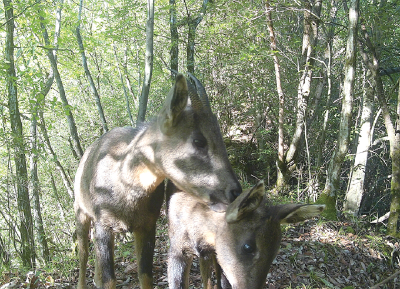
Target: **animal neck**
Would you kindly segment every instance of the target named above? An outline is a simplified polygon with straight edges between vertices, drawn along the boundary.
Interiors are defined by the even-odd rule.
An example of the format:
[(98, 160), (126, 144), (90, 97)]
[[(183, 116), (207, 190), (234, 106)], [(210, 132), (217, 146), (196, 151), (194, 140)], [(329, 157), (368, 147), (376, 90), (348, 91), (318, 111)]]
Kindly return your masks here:
[(155, 156), (159, 140), (159, 134), (155, 133), (154, 123), (150, 123), (145, 127), (139, 130), (133, 141), (131, 142), (129, 151), (131, 152), (127, 157), (123, 166), (126, 172), (130, 171), (130, 177), (132, 177), (136, 184), (143, 188), (146, 191), (153, 191), (165, 178), (164, 173), (160, 170), (156, 164)]

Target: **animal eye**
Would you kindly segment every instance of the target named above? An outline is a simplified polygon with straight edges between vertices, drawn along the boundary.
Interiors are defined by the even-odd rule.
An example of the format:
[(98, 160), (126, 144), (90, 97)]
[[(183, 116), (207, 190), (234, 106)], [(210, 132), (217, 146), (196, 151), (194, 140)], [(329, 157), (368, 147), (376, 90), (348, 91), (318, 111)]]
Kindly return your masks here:
[(255, 253), (254, 252), (255, 250), (255, 246), (247, 243), (245, 243), (242, 247), (243, 252), (247, 254)]
[(207, 140), (202, 136), (200, 137), (196, 137), (198, 138), (193, 139), (193, 143), (195, 147), (203, 149), (207, 146)]

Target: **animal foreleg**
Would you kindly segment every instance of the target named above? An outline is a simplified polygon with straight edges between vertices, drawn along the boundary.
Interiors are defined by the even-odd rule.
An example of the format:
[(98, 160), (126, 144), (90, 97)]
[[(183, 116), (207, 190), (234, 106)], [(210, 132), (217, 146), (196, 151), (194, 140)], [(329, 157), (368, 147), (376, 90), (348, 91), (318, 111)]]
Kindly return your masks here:
[(216, 282), (217, 283), (216, 286), (217, 289), (230, 289), (232, 288), (223, 271), (215, 255), (213, 257), (213, 261), (215, 270)]
[(203, 287), (205, 289), (211, 289), (213, 288), (212, 284), (211, 275), (212, 271), (213, 259), (211, 256), (203, 256), (205, 257), (200, 257), (199, 264), (200, 262), (200, 270), (202, 279)]
[(150, 230), (135, 232), (134, 231), (136, 252), (138, 265), (138, 272), (141, 289), (149, 289), (153, 288), (153, 276), (152, 272), (153, 264), (153, 258), (155, 242), (155, 225)]
[(193, 257), (182, 254), (175, 254), (172, 252), (170, 252), (168, 262), (168, 281), (170, 289), (185, 289), (189, 288), (189, 275), (190, 269), (192, 262)]
[(219, 288), (226, 289), (231, 289), (232, 287), (226, 277), (224, 273), (222, 271), (221, 274), (221, 280), (220, 285), (221, 287)]

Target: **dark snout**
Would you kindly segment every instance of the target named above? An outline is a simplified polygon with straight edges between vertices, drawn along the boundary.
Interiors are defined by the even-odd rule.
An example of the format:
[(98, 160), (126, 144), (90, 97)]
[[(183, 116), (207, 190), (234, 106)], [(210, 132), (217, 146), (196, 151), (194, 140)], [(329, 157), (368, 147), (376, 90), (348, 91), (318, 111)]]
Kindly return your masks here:
[(242, 191), (242, 187), (238, 181), (236, 181), (231, 183), (226, 190), (224, 196), (224, 200), (221, 200), (219, 195), (217, 194), (211, 194), (210, 197), (209, 207), (214, 211), (219, 212), (225, 212), (227, 208), (228, 205), (232, 202), (240, 195)]

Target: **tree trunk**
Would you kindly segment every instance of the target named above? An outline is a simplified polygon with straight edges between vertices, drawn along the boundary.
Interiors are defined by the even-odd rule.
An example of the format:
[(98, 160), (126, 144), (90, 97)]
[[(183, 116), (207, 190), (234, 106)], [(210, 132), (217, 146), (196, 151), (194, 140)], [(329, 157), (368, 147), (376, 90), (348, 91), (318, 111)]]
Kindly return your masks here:
[[(40, 201), (40, 190), (37, 172), (37, 120), (39, 116), (43, 114), (42, 107), (44, 105), (45, 99), (51, 88), (54, 81), (54, 73), (52, 69), (50, 69), (49, 75), (40, 92), (36, 97), (36, 103), (33, 111), (31, 123), (31, 157), (30, 161), (31, 173), (31, 185), (34, 204), (34, 210), (35, 228), (37, 233), (37, 237), (42, 251), (42, 256), (45, 261), (46, 262), (50, 261), (50, 255), (42, 219)], [(60, 33), (61, 23), (61, 14), (63, 1), (60, 1), (60, 6), (57, 7), (56, 14), (55, 30), (53, 43), (55, 48), (58, 46), (58, 38)], [(56, 50), (53, 50), (54, 59), (57, 59)]]
[[(176, 10), (176, 1), (174, 0), (169, 0), (170, 8), (170, 29), (171, 39), (170, 60), (170, 68), (175, 71), (178, 71), (178, 69), (179, 45), (178, 47), (179, 36), (177, 27)], [(171, 73), (171, 80), (174, 81), (175, 79), (175, 74), (172, 70)]]
[(126, 104), (127, 111), (128, 117), (130, 121), (132, 126), (136, 125), (135, 124), (132, 115), (130, 107), (129, 98), (126, 87), (125, 87), (122, 73), (120, 67), (119, 58), (118, 60), (117, 51), (115, 44), (113, 44), (114, 54), (117, 64), (117, 68), (120, 78), (121, 83), (123, 88)]
[(344, 207), (344, 211), (357, 216), (359, 212), (361, 203), (364, 193), (364, 185), (366, 166), (367, 166), (368, 154), (371, 144), (371, 133), (373, 112), (374, 90), (372, 85), (374, 80), (370, 71), (367, 71), (367, 76), (366, 86), (363, 97), (362, 113), (361, 117), (360, 130), (358, 141), (357, 149), (350, 179), (350, 185), (345, 197)]
[(54, 195), (55, 200), (57, 200), (57, 205), (59, 209), (61, 219), (64, 223), (66, 220), (66, 219), (64, 211), (65, 211), (63, 205), (62, 205), (60, 200), (61, 200), (58, 194), (57, 188), (56, 185), (53, 174), (50, 171), (50, 175), (51, 185)]
[[(133, 102), (136, 108), (137, 106), (137, 98), (132, 85), (132, 82), (129, 76), (128, 65), (128, 44), (126, 44), (124, 51), (124, 61), (122, 64), (123, 69), (125, 76), (126, 81), (126, 85), (132, 96)], [(138, 65), (138, 66), (140, 70), (140, 65)], [(140, 74), (140, 71), (138, 71), (138, 74)], [(117, 62), (119, 62), (118, 59)], [(137, 61), (138, 63), (140, 62), (138, 61)], [(115, 49), (115, 46), (114, 47)], [(140, 80), (140, 77), (139, 78)]]
[[(40, 121), (38, 124), (41, 129), (44, 140), (43, 140), (52, 156), (55, 163), (56, 167), (60, 172), (63, 182), (71, 199), (73, 199), (73, 192), (72, 188), (71, 183), (61, 164), (58, 159), (57, 155), (54, 151), (51, 145), (43, 115), (43, 111), (40, 109), (38, 112), (38, 117)], [(61, 15), (62, 5), (57, 8), (56, 15), (55, 31), (54, 42), (54, 47), (57, 47), (58, 41), (58, 37), (60, 33), (61, 21)], [(52, 64), (49, 76), (43, 89), (40, 94), (46, 97), (53, 83), (54, 79), (54, 70)], [(41, 28), (42, 28), (43, 35), (46, 45), (46, 46), (50, 46), (49, 39), (46, 27), (42, 24)], [(49, 59), (52, 58), (56, 63), (57, 57), (56, 50), (50, 51), (50, 49), (47, 53)], [(73, 154), (77, 150), (73, 149)], [(60, 1), (61, 5), (64, 1)]]
[(327, 89), (327, 95), (324, 113), (323, 114), (323, 121), (322, 130), (318, 139), (319, 146), (318, 147), (316, 166), (318, 169), (318, 174), (321, 175), (322, 173), (321, 166), (322, 168), (322, 162), (323, 148), (325, 145), (325, 140), (327, 124), (329, 119), (330, 107), (331, 98), (332, 94), (332, 76), (331, 72), (332, 68), (332, 48), (333, 38), (335, 34), (335, 27), (334, 23), (336, 22), (337, 14), (337, 6), (336, 0), (332, 0), (330, 4), (330, 20), (332, 24), (329, 28), (328, 32), (327, 43), (325, 53), (326, 57), (325, 57), (324, 61), (326, 68), (326, 77), (328, 86)]
[(145, 114), (146, 114), (148, 98), (149, 94), (152, 75), (153, 65), (153, 47), (154, 25), (154, 0), (148, 0), (148, 15), (146, 27), (146, 43), (145, 66), (145, 72), (142, 89), (141, 95), (139, 101), (139, 108), (137, 120), (136, 124), (138, 124), (145, 121)]
[[(59, 91), (59, 93), (62, 103), (65, 114), (66, 114), (71, 136), (73, 141), (75, 153), (78, 155), (78, 158), (81, 158), (83, 154), (83, 150), (81, 146), (76, 126), (75, 122), (70, 106), (66, 97), (64, 86), (60, 75), (58, 69), (56, 58), (54, 53), (52, 49), (47, 49), (47, 55), (49, 59), (56, 81)], [(39, 15), (40, 23), (46, 47), (51, 47), (46, 27), (44, 24), (45, 20), (38, 10)], [(40, 5), (38, 5), (38, 6), (40, 10)]]
[(35, 256), (33, 226), (33, 222), (29, 195), (28, 186), (28, 177), (25, 153), (25, 146), (21, 119), (18, 105), (16, 76), (14, 60), (14, 23), (13, 6), (10, 0), (3, 0), (5, 10), (6, 28), (5, 55), (5, 62), (7, 65), (7, 70), (6, 74), (7, 84), (8, 102), (12, 135), (12, 140), (14, 148), (14, 158), (16, 174), (15, 178), (17, 190), (17, 199), (18, 209), (20, 216), (20, 226), (19, 228), (21, 240), (21, 257), (23, 265), (27, 267), (35, 267)]
[(0, 259), (3, 265), (4, 264), (6, 266), (10, 266), (11, 263), (10, 256), (9, 252), (8, 252), (0, 233)]
[(398, 81), (399, 87), (398, 91), (397, 110), (397, 126), (394, 134), (389, 135), (390, 139), (390, 154), (392, 161), (392, 168), (391, 191), (391, 199), (390, 214), (388, 222), (388, 234), (399, 237), (399, 235), (397, 232), (398, 222), (400, 210), (400, 81)]
[[(283, 170), (285, 169), (284, 162), (284, 113), (285, 95), (282, 88), (280, 69), (279, 59), (277, 53), (277, 48), (275, 35), (271, 13), (271, 9), (270, 4), (268, 0), (266, 2), (266, 12), (267, 24), (269, 32), (270, 38), (270, 47), (273, 54), (274, 67), (275, 71), (276, 83), (277, 91), (279, 99), (279, 105), (278, 128), (278, 157), (277, 161), (278, 173), (279, 175), (277, 181), (276, 187), (281, 188), (285, 185), (279, 182), (283, 181), (282, 169)], [(274, 190), (274, 193), (278, 193), (278, 191)]]
[(39, 125), (41, 129), (42, 135), (44, 138), (44, 142), (53, 158), (54, 164), (55, 162), (56, 167), (59, 171), (65, 187), (71, 199), (75, 198), (74, 197), (73, 188), (72, 190), (71, 182), (63, 167), (58, 159), (57, 155), (54, 151), (50, 142), (49, 136), (48, 135), (44, 117), (43, 118), (43, 114), (40, 110), (39, 115), (40, 121)]
[[(362, 23), (361, 27), (363, 34), (365, 44), (369, 53), (369, 58), (365, 51), (361, 50), (363, 59), (374, 78), (376, 90), (376, 94), (380, 104), (387, 133), (390, 145), (390, 155), (392, 162), (391, 187), (391, 198), (390, 213), (387, 228), (387, 234), (398, 237), (397, 229), (400, 210), (400, 128), (395, 127), (391, 119), (390, 112), (385, 95), (380, 70), (378, 52), (372, 42), (364, 23)], [(399, 88), (397, 107), (397, 117), (399, 120), (400, 114), (400, 90)], [(380, 11), (385, 11), (384, 3), (379, 7)], [(398, 83), (400, 89), (400, 80)]]
[(188, 22), (188, 34), (187, 53), (187, 71), (193, 74), (194, 74), (194, 54), (195, 44), (196, 30), (197, 26), (195, 20), (193, 20)]
[(278, 192), (285, 186), (296, 166), (298, 152), (300, 148), (300, 142), (303, 136), (304, 126), (308, 105), (308, 101), (311, 89), (311, 83), (313, 71), (314, 58), (315, 54), (318, 35), (319, 17), (321, 12), (322, 0), (316, 0), (313, 4), (307, 1), (304, 2), (305, 6), (304, 15), (304, 28), (301, 63), (302, 71), (298, 87), (297, 106), (296, 127), (288, 150), (284, 162), (278, 166), (278, 178), (275, 190)]
[[(373, 64), (370, 68), (375, 78), (375, 80), (378, 100), (381, 106), (384, 121), (390, 144), (390, 155), (392, 162), (391, 197), (390, 214), (387, 229), (388, 234), (394, 236), (398, 236), (397, 233), (398, 220), (400, 211), (400, 163), (400, 132), (396, 134), (396, 130), (391, 119), (390, 112), (384, 92), (382, 80), (379, 71), (379, 63), (377, 58), (374, 58)], [(397, 114), (400, 115), (400, 96), (399, 94), (397, 108)], [(367, 42), (369, 49), (374, 52), (374, 48), (370, 42)], [(372, 54), (376, 57), (376, 52)]]
[(203, 3), (199, 13), (197, 17), (193, 19), (189, 14), (188, 17), (188, 21), (187, 19), (188, 27), (188, 33), (187, 54), (187, 68), (188, 72), (194, 74), (195, 61), (194, 60), (195, 45), (196, 31), (198, 26), (202, 20), (206, 12), (207, 6), (209, 0), (203, 0)]
[(349, 140), (351, 123), (354, 92), (354, 82), (356, 66), (356, 51), (357, 31), (359, 7), (359, 0), (350, 0), (349, 19), (349, 25), (344, 71), (345, 78), (344, 79), (342, 95), (342, 104), (341, 119), (337, 144), (334, 152), (328, 167), (327, 176), (324, 190), (319, 199), (319, 202), (324, 202), (327, 206), (324, 215), (329, 219), (336, 219), (336, 198), (340, 183), (341, 167), (347, 152)]
[(46, 263), (50, 260), (50, 255), (45, 233), (41, 211), (40, 196), (40, 189), (37, 168), (38, 151), (37, 144), (37, 108), (41, 103), (36, 103), (33, 109), (32, 117), (31, 122), (31, 146), (30, 165), (31, 177), (30, 181), (34, 204), (34, 214), (35, 226), (36, 234), (38, 242), (41, 246), (42, 256)]
[[(55, 25), (54, 37), (53, 40), (54, 46), (57, 50), (58, 46), (58, 40), (60, 35), (61, 25), (61, 13), (63, 8), (63, 4), (64, 0), (58, 0), (59, 4), (57, 6), (55, 20), (56, 18)], [(56, 62), (57, 62), (57, 55), (56, 50), (53, 50), (53, 54)]]
[(95, 101), (104, 132), (108, 132), (108, 128), (101, 102), (100, 97), (88, 67), (87, 60), (85, 53), (83, 42), (80, 31), (80, 27), (81, 17), (82, 12), (83, 0), (80, 0), (79, 10), (78, 17), (78, 24), (76, 29), (76, 33), (78, 45), (80, 50), (82, 60), (82, 64), (86, 75), (90, 85)]

